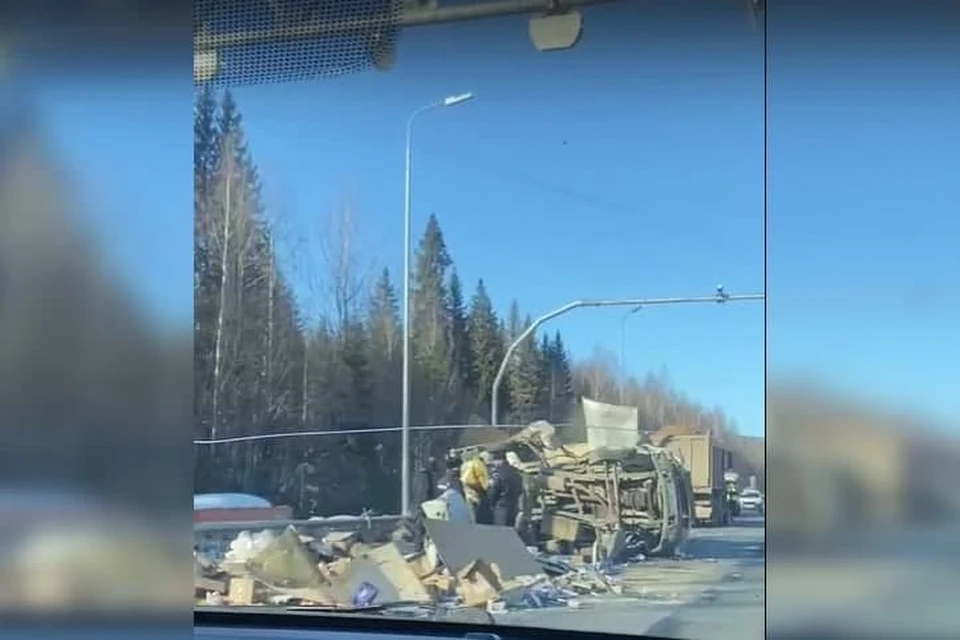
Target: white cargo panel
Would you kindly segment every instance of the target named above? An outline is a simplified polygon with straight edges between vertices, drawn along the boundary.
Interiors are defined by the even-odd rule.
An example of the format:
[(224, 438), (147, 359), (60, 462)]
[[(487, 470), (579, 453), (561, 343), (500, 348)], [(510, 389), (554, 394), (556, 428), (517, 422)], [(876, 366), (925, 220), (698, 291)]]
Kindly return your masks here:
[(638, 445), (638, 434), (639, 416), (637, 407), (609, 404), (596, 401), (583, 397), (582, 401), (589, 449), (596, 449), (601, 447), (622, 448), (630, 448)]

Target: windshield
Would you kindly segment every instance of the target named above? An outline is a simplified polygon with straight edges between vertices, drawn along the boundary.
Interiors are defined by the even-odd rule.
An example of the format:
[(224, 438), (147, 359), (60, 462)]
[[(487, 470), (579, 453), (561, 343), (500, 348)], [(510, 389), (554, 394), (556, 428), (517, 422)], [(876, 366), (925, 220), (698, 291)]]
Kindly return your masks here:
[[(624, 619), (617, 632), (653, 630), (665, 607), (692, 605), (736, 572), (757, 597), (749, 625), (763, 624), (762, 517), (736, 522), (731, 502), (704, 508), (696, 482), (725, 488), (724, 474), (698, 463), (697, 447), (729, 445), (740, 478), (762, 478), (763, 282), (762, 141), (763, 31), (750, 11), (730, 8), (715, 29), (684, 22), (671, 6), (608, 1), (548, 17), (533, 13), (448, 21), (442, 7), (433, 26), (399, 31), (395, 51), (385, 22), (379, 23), (383, 50), (344, 35), (340, 50), (295, 58), (310, 81), (287, 84), (294, 62), (264, 56), (255, 63), (226, 60), (213, 82), (199, 83), (195, 104), (196, 264), (198, 493), (240, 492), (262, 497), (268, 505), (233, 498), (235, 515), (213, 515), (196, 500), (198, 560), (208, 581), (237, 566), (271, 590), (240, 595), (201, 589), (198, 604), (387, 608), (390, 615), (434, 616), (437, 610), (477, 609), (494, 622), (604, 630), (604, 620)], [(725, 235), (723, 256), (715, 252), (716, 212), (702, 206), (707, 200), (738, 215), (737, 233)], [(715, 358), (737, 363), (736, 381), (695, 356), (698, 340), (714, 340)], [(671, 264), (669, 278), (603, 276), (643, 264)], [(700, 40), (725, 53), (717, 57), (680, 54), (675, 38)], [(713, 564), (720, 538), (736, 552)], [(713, 523), (722, 538), (701, 537), (698, 527)], [(670, 256), (681, 245), (698, 259), (677, 261)], [(267, 561), (280, 552), (296, 557), (280, 567)], [(707, 638), (710, 629), (693, 626), (684, 635)], [(592, 608), (592, 616), (569, 613), (581, 606)], [(571, 477), (566, 488), (544, 480)], [(635, 37), (617, 27), (636, 22)], [(673, 578), (680, 557), (685, 579)]]
[[(596, 0), (200, 0), (194, 3), (194, 91), (185, 87), (183, 23), (149, 7), (123, 12), (106, 3), (76, 3), (74, 26), (49, 31), (25, 10), (0, 12), (0, 175), (0, 575), (0, 600), (14, 608), (138, 611), (186, 607), (235, 619), (249, 611), (362, 613), (375, 619), (453, 620), (692, 638), (762, 637), (762, 626), (815, 638), (825, 625), (898, 637), (959, 637), (956, 516), (960, 512), (956, 382), (958, 125), (956, 3), (907, 3), (856, 9), (805, 3)], [(183, 114), (192, 105), (193, 154)]]

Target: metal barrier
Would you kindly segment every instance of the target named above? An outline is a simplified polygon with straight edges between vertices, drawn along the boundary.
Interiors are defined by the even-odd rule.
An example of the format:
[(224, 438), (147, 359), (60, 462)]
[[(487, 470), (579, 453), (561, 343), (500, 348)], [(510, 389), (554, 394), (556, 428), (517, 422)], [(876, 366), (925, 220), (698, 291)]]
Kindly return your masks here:
[(327, 529), (334, 528), (371, 526), (375, 524), (394, 524), (402, 520), (402, 516), (396, 515), (377, 515), (373, 516), (360, 516), (336, 517), (317, 519), (286, 519), (255, 521), (195, 523), (194, 528), (194, 533), (223, 533), (230, 532), (270, 530), (281, 530), (291, 526), (304, 531), (312, 529)]

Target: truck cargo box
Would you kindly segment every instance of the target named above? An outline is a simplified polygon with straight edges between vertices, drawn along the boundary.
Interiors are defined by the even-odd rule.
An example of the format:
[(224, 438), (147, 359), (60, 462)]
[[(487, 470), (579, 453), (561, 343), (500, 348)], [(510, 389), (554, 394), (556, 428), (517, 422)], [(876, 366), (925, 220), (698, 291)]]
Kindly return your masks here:
[(668, 437), (659, 445), (673, 452), (690, 472), (692, 485), (694, 490), (717, 489), (724, 489), (724, 472), (729, 468), (730, 458), (730, 453), (716, 444), (716, 440), (709, 435), (691, 434), (679, 434)]

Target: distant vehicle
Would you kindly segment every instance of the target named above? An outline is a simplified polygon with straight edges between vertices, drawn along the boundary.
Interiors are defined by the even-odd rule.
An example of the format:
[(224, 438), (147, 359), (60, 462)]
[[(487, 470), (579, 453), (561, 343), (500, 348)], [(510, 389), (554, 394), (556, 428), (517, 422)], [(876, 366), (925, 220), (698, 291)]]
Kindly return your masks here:
[(268, 508), (273, 506), (269, 501), (261, 497), (249, 494), (237, 493), (207, 493), (207, 494), (194, 494), (194, 510), (219, 509), (245, 509)]
[(193, 519), (195, 524), (240, 522), (288, 519), (293, 517), (292, 508), (285, 506), (275, 506), (265, 499), (255, 495), (236, 493), (220, 493), (218, 494), (195, 494), (194, 499), (194, 514)]
[(764, 514), (764, 497), (760, 492), (754, 489), (744, 489), (741, 493), (739, 499), (739, 503), (741, 511), (754, 511), (760, 514)]

